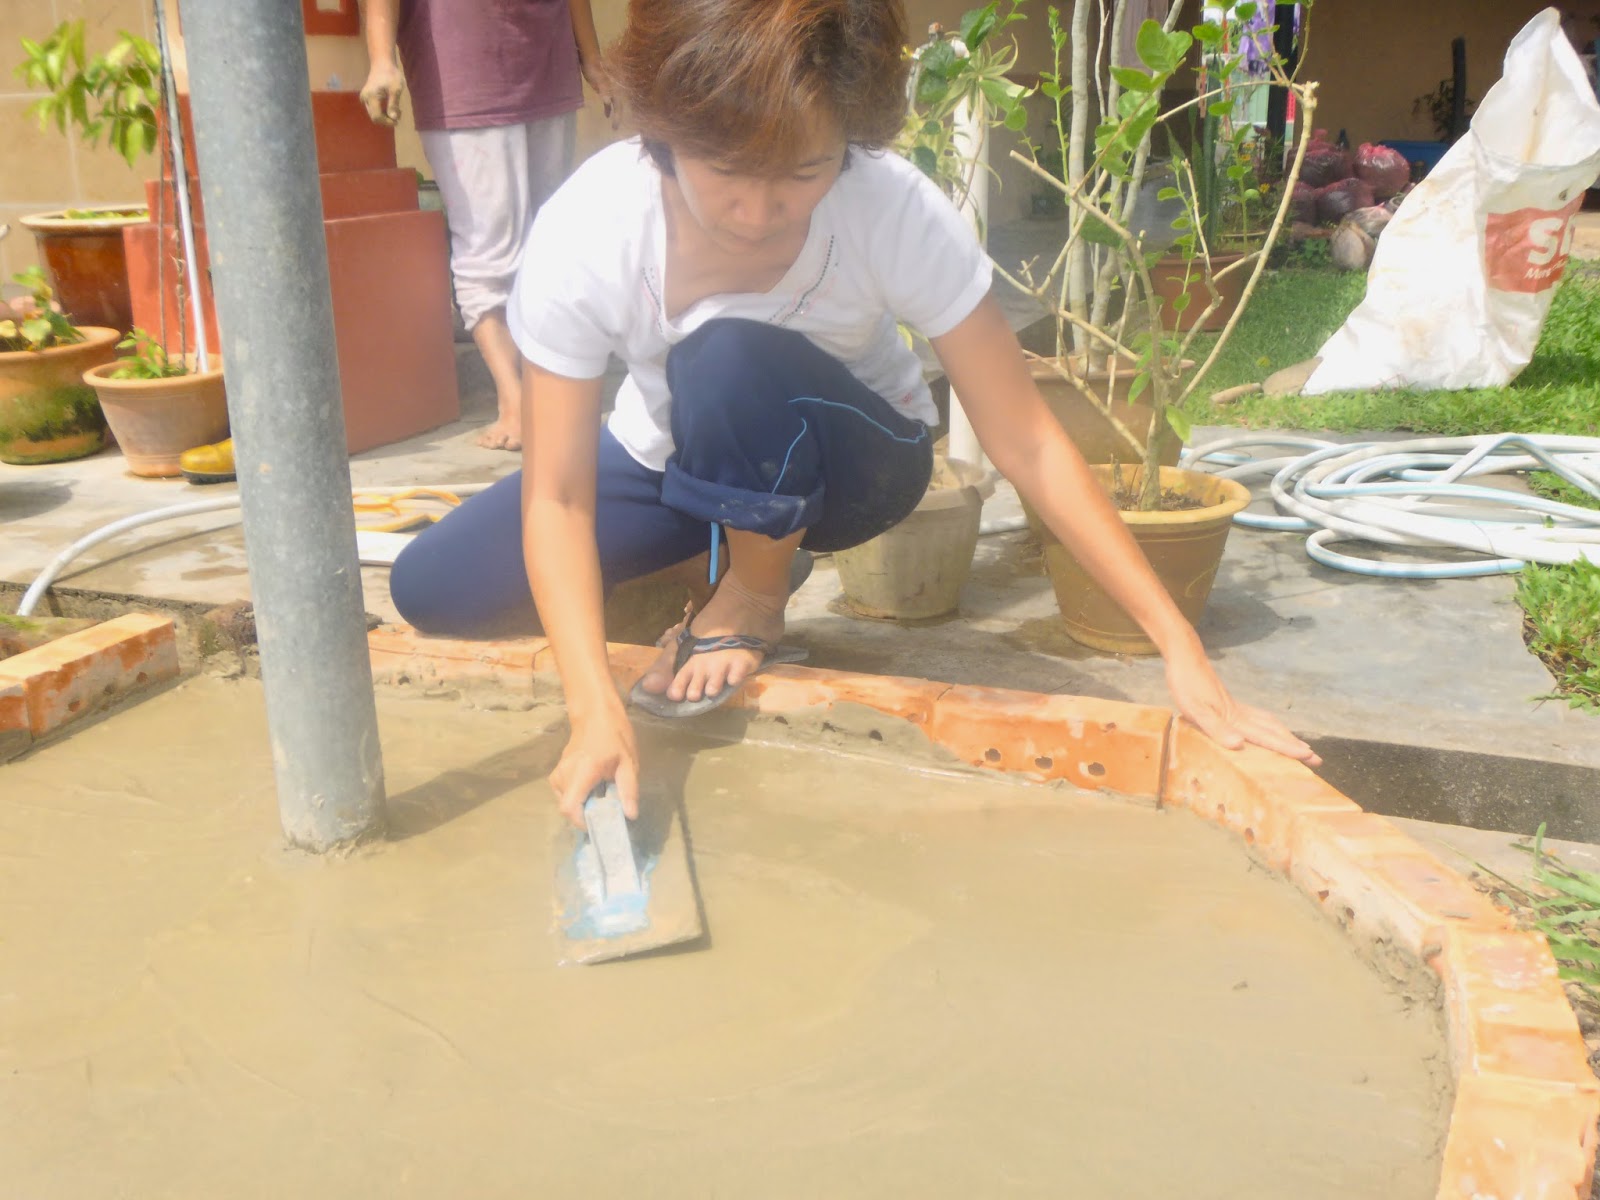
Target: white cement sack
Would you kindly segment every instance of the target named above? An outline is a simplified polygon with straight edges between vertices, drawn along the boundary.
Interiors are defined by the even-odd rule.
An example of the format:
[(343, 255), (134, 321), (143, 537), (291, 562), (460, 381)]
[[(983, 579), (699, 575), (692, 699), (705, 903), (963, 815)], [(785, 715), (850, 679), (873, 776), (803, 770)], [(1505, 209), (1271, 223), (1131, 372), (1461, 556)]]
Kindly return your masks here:
[(1581, 62), (1560, 28), (1560, 13), (1552, 7), (1535, 16), (1514, 38), (1505, 55), (1503, 76), (1484, 97), (1466, 134), (1407, 196), (1378, 243), (1364, 300), (1320, 351), (1321, 362), (1304, 389), (1307, 395), (1342, 390), (1410, 387), (1452, 389), (1502, 385), (1512, 380), (1531, 359), (1557, 283), (1564, 272), (1572, 237), (1572, 222), (1587, 189), (1600, 175), (1600, 107)]

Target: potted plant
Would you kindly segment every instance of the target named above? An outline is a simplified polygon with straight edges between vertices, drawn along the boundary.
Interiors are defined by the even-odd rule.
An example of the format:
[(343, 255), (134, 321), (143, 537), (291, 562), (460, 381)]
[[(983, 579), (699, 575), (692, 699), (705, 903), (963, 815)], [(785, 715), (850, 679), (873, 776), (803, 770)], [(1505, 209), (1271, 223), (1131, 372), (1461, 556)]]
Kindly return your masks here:
[[(1198, 619), (1214, 579), (1232, 517), (1248, 503), (1248, 491), (1229, 481), (1164, 465), (1163, 460), (1190, 432), (1181, 406), (1202, 382), (1244, 311), (1285, 221), (1316, 105), (1316, 86), (1291, 80), (1276, 55), (1267, 58), (1267, 73), (1296, 97), (1299, 135), (1273, 212), (1258, 246), (1219, 266), (1192, 163), (1180, 155), (1171, 162), (1171, 180), (1155, 197), (1179, 210), (1168, 231), (1143, 229), (1135, 219), (1155, 136), (1203, 100), (1220, 117), (1230, 112), (1223, 92), (1240, 59), (1224, 56), (1194, 100), (1166, 103), (1166, 86), (1185, 71), (1195, 41), (1207, 52), (1228, 44), (1230, 25), (1253, 20), (1255, 3), (1207, 5), (1207, 16), (1189, 32), (1175, 28), (1185, 6), (1174, 3), (1164, 22), (1144, 21), (1135, 32), (1138, 65), (1092, 50), (1090, 20), (1095, 0), (1073, 0), (1069, 30), (1054, 7), (1049, 12), (1055, 70), (1042, 76), (1041, 91), (1054, 100), (1067, 171), (1061, 181), (1021, 153), (1016, 157), (1046, 183), (1054, 180), (1070, 209), (1068, 239), (1053, 263), (1037, 279), (1030, 264), (1008, 277), (1056, 318), (1056, 355), (1036, 361), (1036, 377), (1060, 379), (1109, 431), (1109, 448), (1089, 447), (1085, 451), (1165, 585), (1189, 620)], [(1045, 535), (1045, 560), (1069, 634), (1092, 648), (1150, 654), (1155, 648), (1090, 579), (1055, 538)], [(1239, 304), (1197, 367), (1200, 329), (1222, 303), (1218, 281), (1232, 274), (1247, 276)], [(1178, 256), (1198, 288), (1186, 288), (1164, 306), (1151, 269), (1166, 252)], [(1129, 0), (1115, 0), (1098, 32), (1107, 46), (1121, 47)], [(1201, 311), (1184, 333), (1164, 329), (1163, 308), (1180, 315), (1196, 306)], [(1062, 54), (1071, 43), (1071, 76), (1062, 73)], [(1108, 394), (1093, 387), (1096, 374), (1114, 384)], [(1091, 128), (1091, 104), (1102, 115)], [(1137, 404), (1136, 421), (1124, 406)]]
[[(86, 55), (84, 20), (62, 22), (43, 42), (21, 39), (25, 56), (14, 72), (28, 87), (46, 92), (27, 109), (44, 128), (75, 129), (91, 146), (102, 137), (132, 166), (156, 145), (155, 101), (158, 95), (159, 56), (150, 41), (124, 31), (106, 54), (92, 58)], [(76, 322), (125, 330), (131, 325), (131, 306), (122, 228), (148, 220), (147, 210), (140, 204), (101, 209), (71, 209), (25, 216), (21, 223), (34, 234), (45, 269), (65, 313)]]
[(95, 390), (112, 432), (133, 474), (146, 477), (174, 477), (180, 474), (179, 457), (187, 449), (220, 441), (228, 436), (228, 417), (222, 368), (214, 355), (205, 370), (199, 370), (185, 343), (178, 356), (170, 356), (157, 338), (137, 327), (117, 346), (129, 356), (89, 368), (83, 378)]
[(93, 389), (82, 381), (85, 370), (112, 359), (119, 334), (115, 329), (75, 326), (56, 306), (42, 271), (36, 267), (13, 276), (27, 294), (17, 301), (0, 304), (0, 462), (25, 465), (62, 461), (92, 454), (104, 447), (106, 425)]
[[(988, 167), (984, 144), (989, 130), (1000, 125), (1018, 132), (1027, 123), (1022, 104), (1029, 90), (1007, 78), (1017, 59), (1015, 42), (997, 35), (1022, 18), (1015, 0), (1003, 11), (998, 0), (964, 13), (956, 32), (932, 25), (928, 41), (914, 52), (906, 122), (895, 148), (931, 178), (957, 206), (968, 213), (982, 236), (982, 206), (971, 200)], [(928, 491), (911, 514), (897, 526), (863, 544), (834, 554), (847, 607), (856, 613), (877, 618), (922, 619), (953, 612), (969, 575), (978, 539), (982, 502), (993, 491), (993, 482), (979, 465), (939, 456)]]
[[(1222, 85), (1223, 101), (1207, 104), (1199, 122), (1187, 168), (1194, 181), (1193, 205), (1204, 235), (1203, 265), (1208, 268), (1217, 303), (1213, 304), (1199, 255), (1180, 245), (1151, 265), (1152, 282), (1163, 306), (1163, 328), (1185, 333), (1194, 328), (1208, 333), (1223, 330), (1242, 299), (1247, 275), (1238, 265), (1249, 256), (1263, 252), (1272, 220), (1270, 201), (1273, 185), (1261, 179), (1267, 158), (1264, 139), (1251, 121), (1231, 121), (1232, 105), (1238, 103)], [(1178, 297), (1187, 293), (1190, 297), (1179, 305)]]
[(857, 546), (834, 553), (846, 605), (855, 612), (868, 617), (895, 619), (925, 619), (943, 616), (958, 609), (960, 593), (968, 578), (979, 537), (983, 501), (994, 492), (991, 474), (972, 464), (943, 458), (937, 459), (929, 490), (907, 518), (883, 534)]

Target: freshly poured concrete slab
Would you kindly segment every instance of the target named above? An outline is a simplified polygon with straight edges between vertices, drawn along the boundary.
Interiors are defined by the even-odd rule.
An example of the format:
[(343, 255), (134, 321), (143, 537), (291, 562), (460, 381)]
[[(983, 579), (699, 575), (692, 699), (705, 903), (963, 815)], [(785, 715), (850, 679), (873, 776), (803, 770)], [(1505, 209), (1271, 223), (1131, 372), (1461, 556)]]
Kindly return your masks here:
[(557, 968), (550, 925), (553, 844), (560, 820), (543, 779), (562, 743), (557, 709), (494, 713), (388, 694), (380, 697), (392, 826), (390, 841), (341, 858), (317, 859), (282, 849), (258, 688), (202, 677), (33, 753), (0, 774), (0, 912), (5, 968), (0, 997), (0, 1173), (8, 1192), (36, 1198), (108, 1196), (810, 1196), (1431, 1197), (1448, 1109), (1448, 1069), (1436, 1000), (1420, 980), (1380, 973), (1290, 885), (1254, 864), (1235, 840), (1185, 813), (901, 761), (857, 759), (814, 748), (710, 744), (658, 726), (642, 733), (650, 786), (682, 793), (710, 938), (688, 952), (593, 968)]

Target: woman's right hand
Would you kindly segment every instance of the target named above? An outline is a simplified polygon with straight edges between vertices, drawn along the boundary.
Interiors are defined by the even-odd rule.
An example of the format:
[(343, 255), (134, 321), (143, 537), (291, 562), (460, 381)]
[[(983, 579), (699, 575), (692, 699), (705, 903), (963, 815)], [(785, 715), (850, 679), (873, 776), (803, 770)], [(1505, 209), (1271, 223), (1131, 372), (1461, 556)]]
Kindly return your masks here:
[(577, 826), (583, 826), (583, 804), (594, 788), (608, 781), (614, 781), (626, 815), (635, 819), (638, 814), (638, 755), (633, 728), (621, 706), (617, 710), (586, 717), (573, 716), (571, 735), (558, 763), (549, 777), (562, 813)]

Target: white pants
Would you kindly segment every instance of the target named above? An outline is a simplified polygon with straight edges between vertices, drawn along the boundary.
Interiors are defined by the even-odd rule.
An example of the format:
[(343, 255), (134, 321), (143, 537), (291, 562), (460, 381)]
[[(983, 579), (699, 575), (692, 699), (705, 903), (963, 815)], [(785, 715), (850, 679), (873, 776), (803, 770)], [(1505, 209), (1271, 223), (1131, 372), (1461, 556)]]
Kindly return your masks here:
[(516, 125), (484, 128), (420, 131), (422, 146), (439, 187), (451, 236), (451, 268), (457, 305), (467, 330), (472, 330), (484, 316), (506, 304), (534, 214), (570, 173), (574, 154), (576, 112)]

